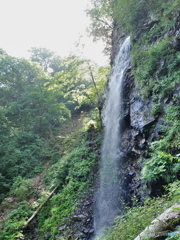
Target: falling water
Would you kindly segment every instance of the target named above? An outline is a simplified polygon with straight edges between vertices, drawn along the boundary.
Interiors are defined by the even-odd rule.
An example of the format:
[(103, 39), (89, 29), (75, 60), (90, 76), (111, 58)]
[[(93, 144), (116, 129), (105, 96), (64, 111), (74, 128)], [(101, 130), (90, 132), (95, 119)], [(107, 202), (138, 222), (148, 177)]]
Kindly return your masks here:
[(105, 127), (105, 131), (104, 138), (101, 155), (100, 176), (100, 186), (99, 190), (97, 194), (97, 199), (94, 212), (94, 221), (95, 235), (94, 239), (98, 239), (98, 236), (102, 235), (105, 227), (107, 227), (111, 225), (115, 217), (119, 214), (120, 208), (120, 182), (119, 172), (121, 161), (121, 128), (121, 124), (123, 116), (123, 80), (126, 72), (129, 65), (130, 59), (130, 37), (127, 37), (123, 44), (122, 44), (118, 53), (116, 57), (109, 84), (109, 89), (107, 98), (103, 114), (103, 119)]

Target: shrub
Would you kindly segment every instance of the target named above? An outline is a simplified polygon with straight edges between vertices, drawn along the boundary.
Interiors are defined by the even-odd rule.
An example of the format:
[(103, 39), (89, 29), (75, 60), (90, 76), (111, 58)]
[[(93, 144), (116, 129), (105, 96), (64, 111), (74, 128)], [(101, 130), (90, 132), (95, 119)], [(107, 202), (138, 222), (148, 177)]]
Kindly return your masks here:
[(9, 214), (7, 219), (5, 223), (4, 229), (1, 231), (0, 240), (2, 240), (6, 239), (11, 240), (18, 239), (19, 237), (23, 237), (22, 228), (27, 219), (29, 218), (32, 213), (32, 212), (30, 209), (29, 204), (25, 201), (23, 201), (19, 203), (17, 209), (14, 210)]
[[(142, 170), (142, 178), (150, 182), (155, 182), (160, 179), (164, 179), (167, 182), (169, 182), (176, 179), (177, 172), (179, 168), (178, 165), (180, 165), (180, 164), (177, 159), (170, 154), (165, 153), (160, 151), (153, 153), (150, 160), (147, 162), (146, 162), (144, 167)], [(176, 169), (175, 167), (176, 165)]]
[(158, 116), (162, 113), (163, 107), (161, 103), (157, 104), (155, 104), (152, 109), (152, 115), (157, 116)]
[(10, 194), (15, 195), (20, 201), (21, 199), (21, 201), (26, 199), (31, 196), (34, 192), (32, 183), (30, 179), (25, 179), (20, 176), (18, 176), (15, 180), (11, 188)]

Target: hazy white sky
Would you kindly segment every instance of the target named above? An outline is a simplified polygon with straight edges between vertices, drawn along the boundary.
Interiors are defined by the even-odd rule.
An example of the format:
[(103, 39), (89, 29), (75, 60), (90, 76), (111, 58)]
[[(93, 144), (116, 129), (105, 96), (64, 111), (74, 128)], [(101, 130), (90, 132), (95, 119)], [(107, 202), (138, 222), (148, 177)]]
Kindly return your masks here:
[[(2, 48), (10, 55), (18, 57), (29, 57), (28, 50), (32, 47), (43, 47), (53, 51), (58, 55), (63, 57), (74, 51), (81, 52), (83, 51), (83, 55), (87, 58), (90, 58), (96, 61), (100, 64), (103, 64), (105, 60), (101, 52), (103, 48), (102, 43), (97, 44), (93, 44), (91, 40), (87, 37), (85, 30), (89, 23), (89, 20), (86, 15), (85, 10), (89, 1), (90, 0), (0, 0), (0, 7), (1, 11), (0, 16), (0, 48)], [(75, 44), (79, 39), (81, 35), (80, 46), (85, 45), (84, 49), (79, 51), (75, 48)]]

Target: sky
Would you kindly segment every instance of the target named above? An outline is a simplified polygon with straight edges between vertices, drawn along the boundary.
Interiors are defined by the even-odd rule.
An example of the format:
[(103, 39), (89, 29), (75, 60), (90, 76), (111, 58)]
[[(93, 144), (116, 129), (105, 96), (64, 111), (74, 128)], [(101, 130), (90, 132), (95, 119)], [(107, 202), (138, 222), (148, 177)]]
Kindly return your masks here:
[[(45, 48), (54, 52), (61, 57), (65, 57), (72, 53), (76, 53), (83, 57), (92, 59), (100, 65), (106, 64), (108, 58), (104, 56), (102, 52), (103, 48), (103, 42), (93, 43), (92, 38), (88, 37), (86, 30), (90, 22), (85, 12), (85, 10), (90, 0), (0, 0), (0, 7), (1, 11), (0, 18), (0, 48), (2, 48), (11, 56), (28, 58), (31, 54), (27, 51), (32, 47)], [(75, 46), (79, 43), (78, 47)]]

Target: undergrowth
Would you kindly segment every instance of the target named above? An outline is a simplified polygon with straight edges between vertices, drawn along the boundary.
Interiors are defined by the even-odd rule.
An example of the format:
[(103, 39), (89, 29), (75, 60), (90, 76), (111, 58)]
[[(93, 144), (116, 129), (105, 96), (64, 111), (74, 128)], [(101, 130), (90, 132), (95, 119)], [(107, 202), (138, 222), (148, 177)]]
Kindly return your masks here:
[[(19, 202), (14, 210), (10, 212), (5, 222), (0, 236), (0, 240), (9, 239), (7, 240), (24, 239), (23, 226), (35, 210), (45, 201), (52, 190), (56, 187), (58, 188), (52, 197), (43, 207), (38, 215), (38, 234), (43, 236), (47, 232), (51, 233), (50, 239), (55, 239), (55, 235), (59, 234), (58, 226), (66, 222), (76, 209), (82, 197), (89, 193), (91, 185), (92, 185), (98, 165), (99, 152), (101, 140), (101, 132), (92, 125), (88, 125), (90, 126), (84, 130), (83, 129), (76, 131), (60, 140), (63, 145), (63, 155), (60, 159), (44, 172), (44, 181), (45, 189), (38, 194), (33, 188), (31, 180), (20, 177), (16, 178), (9, 194), (18, 200)], [(27, 200), (33, 197), (36, 201), (36, 205), (32, 205)], [(29, 237), (26, 235), (25, 239)]]
[[(171, 184), (166, 187), (167, 194), (160, 198), (148, 199), (146, 199), (144, 206), (138, 206), (138, 205), (132, 208), (127, 208), (127, 211), (125, 215), (117, 217), (115, 225), (111, 228), (107, 230), (101, 240), (131, 240), (133, 239), (144, 230), (147, 226), (151, 224), (151, 221), (175, 203), (180, 203), (180, 181), (175, 181), (175, 182)], [(168, 232), (173, 232), (173, 228), (169, 227)], [(174, 239), (180, 239), (179, 237), (177, 237), (172, 239), (176, 240)]]
[[(86, 194), (87, 194), (86, 190), (92, 184), (97, 167), (97, 150), (99, 147), (100, 141), (100, 137), (99, 133), (95, 133), (93, 129), (89, 129), (88, 132), (79, 133), (78, 139), (75, 140), (73, 147), (69, 149), (65, 156), (60, 159), (58, 163), (52, 166), (48, 171), (45, 181), (54, 186), (59, 185), (59, 190), (57, 194), (52, 197), (48, 204), (43, 210), (39, 216), (39, 224), (40, 232), (43, 233), (47, 231), (51, 231), (51, 238), (49, 239), (54, 239), (54, 236), (59, 233), (58, 226), (66, 222), (68, 217), (72, 214), (78, 205), (80, 200)], [(93, 138), (92, 133), (95, 134)]]

